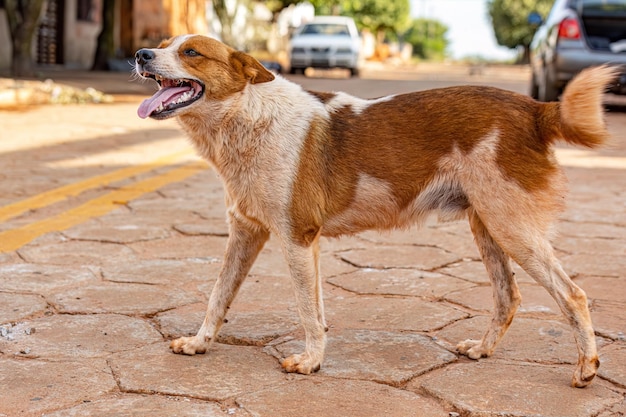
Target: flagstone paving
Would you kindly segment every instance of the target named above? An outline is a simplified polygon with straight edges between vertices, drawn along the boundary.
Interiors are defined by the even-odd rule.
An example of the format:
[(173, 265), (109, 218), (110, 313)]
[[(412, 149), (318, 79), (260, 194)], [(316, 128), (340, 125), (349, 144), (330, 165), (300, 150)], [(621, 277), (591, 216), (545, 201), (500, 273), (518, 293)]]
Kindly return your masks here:
[[(587, 292), (597, 336), (601, 365), (598, 377), (585, 390), (569, 387), (577, 358), (573, 334), (551, 297), (519, 268), (515, 268), (523, 299), (516, 319), (492, 357), (473, 361), (457, 354), (455, 344), (467, 338), (480, 338), (493, 308), (490, 285), (465, 222), (443, 223), (429, 222), (422, 228), (380, 234), (369, 232), (343, 239), (323, 239), (321, 261), (326, 312), (329, 327), (326, 356), (320, 372), (308, 376), (285, 374), (279, 360), (303, 349), (304, 341), (288, 271), (276, 238), (267, 243), (228, 313), (217, 341), (205, 355), (183, 356), (170, 353), (169, 340), (196, 332), (203, 319), (209, 294), (221, 267), (228, 233), (219, 179), (209, 168), (128, 201), (119, 201), (113, 211), (65, 229), (45, 234), (15, 250), (0, 253), (0, 416), (314, 416), (433, 416), (494, 417), (498, 416), (595, 417), (625, 416), (626, 407), (626, 186), (623, 168), (565, 166), (572, 188), (568, 208), (558, 225), (557, 252), (566, 269)], [(109, 106), (106, 113), (120, 124), (117, 135), (107, 123), (96, 124), (101, 113), (88, 106), (63, 107), (95, 132), (97, 139), (82, 141), (81, 152), (106, 146), (106, 131), (118, 146), (148, 142), (142, 131), (163, 132), (161, 138), (186, 142), (173, 123), (150, 124), (133, 134), (134, 103)], [(30, 183), (26, 163), (34, 158), (49, 161), (71, 158), (73, 133), (59, 139), (61, 143), (1, 155), (2, 205), (19, 201)], [(133, 177), (4, 221), (0, 231), (18, 228), (123, 185), (132, 185), (137, 178)], [(77, 179), (78, 167), (47, 169), (45, 164), (32, 169), (35, 194)], [(618, 135), (612, 151), (600, 151), (597, 158), (626, 158), (626, 137)], [(625, 115), (610, 118), (614, 131), (626, 132)], [(102, 175), (107, 167), (86, 165), (84, 175)], [(49, 108), (31, 111), (34, 119), (49, 113)], [(166, 165), (153, 172), (167, 173)]]

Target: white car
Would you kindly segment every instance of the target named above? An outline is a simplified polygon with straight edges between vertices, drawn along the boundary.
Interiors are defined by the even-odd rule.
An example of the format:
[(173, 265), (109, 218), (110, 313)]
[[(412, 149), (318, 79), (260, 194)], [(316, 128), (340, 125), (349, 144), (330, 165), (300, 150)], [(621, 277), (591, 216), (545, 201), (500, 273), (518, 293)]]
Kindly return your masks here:
[(361, 61), (361, 40), (353, 18), (338, 16), (318, 16), (298, 28), (291, 39), (290, 50), (290, 74), (303, 73), (307, 67), (320, 68), (348, 68), (353, 76), (358, 75)]

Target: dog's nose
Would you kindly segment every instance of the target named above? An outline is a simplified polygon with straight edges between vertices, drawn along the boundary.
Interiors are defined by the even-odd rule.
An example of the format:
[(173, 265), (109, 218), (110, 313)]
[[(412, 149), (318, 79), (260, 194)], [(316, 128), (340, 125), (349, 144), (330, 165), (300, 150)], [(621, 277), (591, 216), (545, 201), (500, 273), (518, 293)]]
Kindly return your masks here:
[(137, 51), (135, 55), (136, 61), (138, 64), (143, 65), (152, 60), (155, 58), (155, 54), (152, 50), (143, 48)]

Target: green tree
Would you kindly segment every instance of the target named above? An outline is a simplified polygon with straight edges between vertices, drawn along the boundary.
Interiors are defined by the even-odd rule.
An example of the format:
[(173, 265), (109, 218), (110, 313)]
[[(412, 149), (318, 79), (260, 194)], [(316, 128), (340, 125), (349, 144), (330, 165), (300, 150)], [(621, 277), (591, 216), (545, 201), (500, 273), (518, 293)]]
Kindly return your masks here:
[(394, 37), (403, 32), (408, 28), (409, 23), (410, 7), (409, 0), (342, 0), (340, 4), (341, 8), (342, 14), (353, 17), (360, 30), (366, 28), (377, 35), (377, 42), (383, 42), (386, 35), (391, 35)]
[(408, 30), (404, 33), (403, 37), (406, 42), (412, 45), (413, 49), (413, 55), (425, 59), (441, 59), (445, 57), (449, 42), (446, 36), (448, 30), (447, 26), (440, 22), (432, 19), (419, 18), (413, 20)]
[(338, 1), (334, 0), (308, 0), (314, 6), (316, 15), (338, 15), (342, 14), (341, 11), (341, 7)]
[(221, 31), (220, 35), (223, 42), (228, 45), (235, 48), (239, 47), (238, 43), (236, 39), (236, 34), (233, 33), (233, 24), (240, 5), (247, 5), (247, 0), (236, 0), (232, 1), (222, 0), (212, 0), (213, 9), (221, 25)]
[(357, 25), (360, 30), (366, 28), (377, 35), (377, 42), (383, 42), (386, 36), (396, 37), (407, 29), (410, 23), (409, 19), (410, 11), (410, 7), (409, 0), (342, 0), (338, 1), (328, 0), (311, 0), (317, 15), (343, 15), (353, 17)]
[(14, 76), (32, 76), (34, 73), (34, 62), (31, 54), (32, 44), (43, 10), (44, 0), (5, 0), (5, 6), (12, 46), (12, 54), (11, 71)]
[(521, 61), (526, 64), (529, 60), (529, 47), (533, 36), (536, 30), (536, 27), (528, 23), (528, 16), (533, 12), (539, 13), (542, 17), (546, 17), (554, 1), (555, 0), (488, 0), (488, 10), (496, 38), (498, 44), (511, 48), (522, 46), (524, 51)]
[(301, 0), (266, 0), (264, 3), (267, 8), (271, 11), (273, 15), (275, 20), (280, 12), (284, 9), (288, 7), (293, 4), (297, 4), (301, 2)]

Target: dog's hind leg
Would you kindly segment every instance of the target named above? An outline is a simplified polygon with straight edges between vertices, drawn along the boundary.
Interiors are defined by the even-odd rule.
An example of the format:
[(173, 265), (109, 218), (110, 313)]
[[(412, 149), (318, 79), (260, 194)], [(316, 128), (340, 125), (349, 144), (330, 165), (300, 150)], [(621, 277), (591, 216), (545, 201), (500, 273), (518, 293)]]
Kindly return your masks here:
[(473, 359), (490, 356), (512, 322), (515, 313), (521, 301), (521, 297), (511, 267), (509, 258), (494, 240), (473, 208), (469, 208), (469, 215), (470, 226), (482, 259), (491, 281), (495, 310), (490, 325), (481, 340), (466, 340), (457, 344), (457, 351)]
[(554, 251), (543, 229), (536, 220), (532, 221), (520, 214), (521, 210), (509, 212), (507, 216), (497, 216), (491, 215), (485, 223), (490, 233), (504, 251), (527, 272), (530, 276), (547, 290), (557, 303), (573, 330), (579, 354), (578, 364), (572, 380), (572, 385), (576, 387), (583, 387), (589, 384), (596, 374), (599, 364), (597, 349), (585, 292), (571, 281), (554, 255)]
[(547, 239), (535, 241), (533, 245), (525, 248), (519, 253), (511, 254), (524, 270), (548, 291), (555, 300), (573, 329), (579, 355), (577, 367), (572, 379), (572, 386), (579, 387), (584, 387), (589, 384), (596, 374), (600, 363), (598, 358), (595, 337), (585, 292), (570, 279), (555, 256), (552, 246)]
[(308, 374), (319, 370), (323, 359), (326, 341), (326, 326), (324, 316), (322, 293), (321, 287), (322, 283), (319, 272), (319, 236), (317, 236), (309, 246), (303, 246), (290, 242), (284, 242), (284, 250), (293, 280), (299, 314), (305, 333), (305, 351), (299, 354), (295, 354), (286, 358), (282, 362), (282, 367), (288, 372), (294, 372)]
[(231, 212), (229, 216), (230, 220), (229, 235), (224, 259), (224, 263), (210, 296), (206, 316), (200, 329), (196, 335), (191, 337), (182, 337), (171, 342), (170, 347), (173, 352), (191, 355), (205, 353), (216, 336), (223, 322), (227, 311), (253, 264), (258, 254), (269, 237), (269, 232), (249, 220), (242, 218)]

